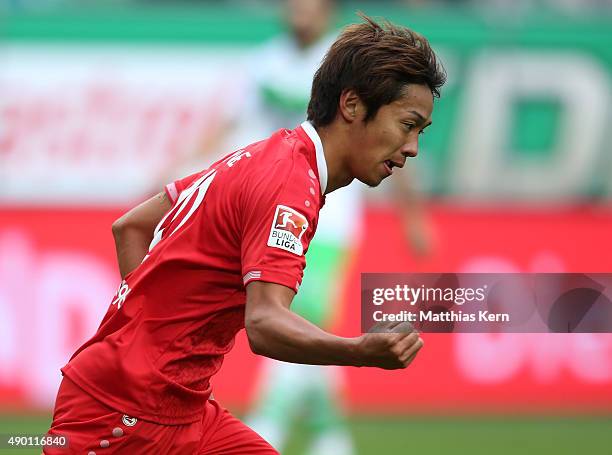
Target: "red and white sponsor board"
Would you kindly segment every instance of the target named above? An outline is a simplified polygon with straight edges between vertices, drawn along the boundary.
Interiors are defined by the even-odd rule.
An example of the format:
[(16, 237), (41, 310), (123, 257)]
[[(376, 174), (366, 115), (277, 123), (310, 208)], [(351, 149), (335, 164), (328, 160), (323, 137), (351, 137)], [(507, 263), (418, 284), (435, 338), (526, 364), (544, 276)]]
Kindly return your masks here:
[[(49, 406), (53, 401), (60, 378), (59, 370), (77, 346), (94, 333), (119, 284), (110, 225), (121, 214), (121, 209), (4, 209), (0, 209), (0, 406)], [(535, 412), (610, 412), (612, 408), (612, 334), (424, 334), (426, 346), (415, 363), (406, 371), (344, 368), (346, 403), (354, 410), (410, 412), (522, 411)], [(359, 334), (360, 271), (377, 272), (426, 271), (565, 272), (609, 272), (612, 268), (611, 249), (612, 211), (590, 208), (548, 210), (467, 208), (433, 206), (431, 213), (435, 234), (435, 249), (427, 259), (415, 260), (406, 246), (398, 220), (386, 209), (369, 209), (365, 216), (362, 241), (355, 249), (349, 272), (343, 284), (343, 297), (336, 321), (336, 331), (347, 336)], [(250, 352), (242, 332), (233, 352), (229, 355), (219, 375), (214, 379), (215, 395), (227, 405), (244, 407), (252, 400), (257, 383), (255, 374), (252, 383), (244, 383), (242, 371), (257, 371), (261, 360)]]
[[(244, 72), (240, 68), (244, 48), (220, 48), (122, 45), (101, 44), (96, 46), (5, 44), (0, 46), (0, 197), (2, 204), (47, 203), (70, 205), (77, 203), (115, 205), (128, 203), (143, 194), (154, 190), (186, 172), (175, 169), (186, 154), (190, 156), (210, 131), (215, 130), (220, 119), (237, 107), (237, 100), (244, 95)], [(168, 176), (167, 169), (174, 169), (180, 175)]]

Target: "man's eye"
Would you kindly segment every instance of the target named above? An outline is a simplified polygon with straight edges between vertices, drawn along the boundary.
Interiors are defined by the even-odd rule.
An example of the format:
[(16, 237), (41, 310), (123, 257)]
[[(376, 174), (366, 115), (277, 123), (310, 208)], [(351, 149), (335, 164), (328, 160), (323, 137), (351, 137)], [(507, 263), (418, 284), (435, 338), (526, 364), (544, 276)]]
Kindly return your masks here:
[(414, 124), (410, 123), (403, 123), (404, 127), (409, 131), (411, 131), (415, 126)]

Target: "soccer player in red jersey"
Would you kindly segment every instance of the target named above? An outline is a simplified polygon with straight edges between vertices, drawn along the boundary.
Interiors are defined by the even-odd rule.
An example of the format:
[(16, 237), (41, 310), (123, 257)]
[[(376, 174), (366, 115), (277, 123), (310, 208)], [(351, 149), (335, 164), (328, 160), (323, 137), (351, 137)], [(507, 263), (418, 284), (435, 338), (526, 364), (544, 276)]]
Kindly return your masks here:
[(357, 179), (373, 188), (409, 158), (417, 155), (419, 134), (430, 124), (434, 98), (446, 79), (426, 39), (410, 30), (390, 24), (382, 26), (364, 16), (365, 22), (347, 27), (332, 46), (314, 77), (307, 121), (293, 130), (280, 130), (267, 139), (230, 154), (203, 171), (168, 185), (163, 192), (128, 212), (113, 225), (122, 282), (96, 334), (78, 349), (65, 367), (49, 434), (67, 436), (69, 449), (46, 448), (44, 453), (231, 454), (274, 454), (275, 450), (211, 398), (210, 378), (220, 369), (225, 354), (231, 349), (236, 333), (245, 327), (253, 352), (288, 362), (327, 365), (369, 366), (390, 369), (407, 368), (423, 344), (418, 333), (368, 334), (346, 339), (327, 333), (289, 310), (292, 299), (298, 290), (305, 264), (304, 255), (316, 230), (318, 215), (327, 194)]

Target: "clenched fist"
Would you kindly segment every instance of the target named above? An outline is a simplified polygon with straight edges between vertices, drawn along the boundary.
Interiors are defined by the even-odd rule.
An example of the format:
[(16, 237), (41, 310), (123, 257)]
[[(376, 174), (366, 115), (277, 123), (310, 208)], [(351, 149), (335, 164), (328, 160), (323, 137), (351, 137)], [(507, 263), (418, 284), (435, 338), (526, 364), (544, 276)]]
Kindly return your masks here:
[(367, 333), (358, 338), (358, 344), (359, 357), (364, 360), (362, 366), (368, 366), (377, 367), (385, 369), (397, 369), (406, 368), (414, 359), (416, 355), (423, 345), (423, 341), (410, 322), (403, 322), (401, 323), (391, 323), (377, 324)]

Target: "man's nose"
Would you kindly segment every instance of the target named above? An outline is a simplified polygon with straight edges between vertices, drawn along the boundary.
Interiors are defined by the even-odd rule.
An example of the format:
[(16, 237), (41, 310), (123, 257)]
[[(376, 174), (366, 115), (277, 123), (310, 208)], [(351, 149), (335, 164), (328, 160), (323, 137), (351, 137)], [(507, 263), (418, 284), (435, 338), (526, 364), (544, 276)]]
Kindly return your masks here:
[(418, 154), (418, 140), (409, 140), (411, 141), (405, 143), (400, 150), (401, 154), (405, 157), (416, 157)]

